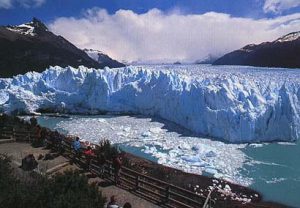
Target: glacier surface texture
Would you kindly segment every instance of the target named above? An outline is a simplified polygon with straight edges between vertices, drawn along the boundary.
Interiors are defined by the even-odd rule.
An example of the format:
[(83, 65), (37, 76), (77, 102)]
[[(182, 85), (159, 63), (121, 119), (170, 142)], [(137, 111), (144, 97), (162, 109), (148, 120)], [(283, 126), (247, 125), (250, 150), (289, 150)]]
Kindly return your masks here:
[(24, 75), (19, 75), (13, 78), (0, 79), (0, 110), (7, 113), (16, 112), (34, 113), (42, 109), (60, 112), (83, 113), (115, 112), (122, 113), (132, 113), (159, 117), (176, 123), (200, 135), (216, 138), (231, 142), (283, 141), (293, 141), (299, 139), (300, 123), (300, 69), (271, 69), (235, 66), (210, 66), (196, 65), (166, 66), (135, 66), (113, 69), (106, 68), (102, 70), (90, 69), (83, 67), (77, 69), (70, 67), (62, 68), (57, 66), (49, 68), (42, 73), (30, 72)]

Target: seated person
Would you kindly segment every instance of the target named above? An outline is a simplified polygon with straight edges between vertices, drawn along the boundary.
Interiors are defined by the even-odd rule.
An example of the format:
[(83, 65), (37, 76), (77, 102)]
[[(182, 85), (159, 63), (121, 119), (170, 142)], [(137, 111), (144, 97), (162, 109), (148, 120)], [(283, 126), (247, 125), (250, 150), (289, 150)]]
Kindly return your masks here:
[(132, 205), (128, 202), (126, 202), (123, 207), (124, 208), (132, 208)]
[(113, 196), (115, 195), (111, 196), (110, 201), (107, 205), (107, 208), (120, 208), (117, 204), (115, 196)]

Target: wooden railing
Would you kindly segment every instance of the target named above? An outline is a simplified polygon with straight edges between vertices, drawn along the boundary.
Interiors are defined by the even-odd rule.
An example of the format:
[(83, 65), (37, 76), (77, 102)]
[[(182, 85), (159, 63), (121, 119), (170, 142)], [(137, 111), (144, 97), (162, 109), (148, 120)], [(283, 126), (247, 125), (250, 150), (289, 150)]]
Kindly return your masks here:
[(31, 142), (37, 139), (37, 136), (35, 131), (31, 131), (22, 129), (17, 129), (11, 126), (3, 127), (2, 125), (0, 128), (0, 139), (14, 139), (19, 142)]
[[(156, 202), (160, 205), (173, 208), (197, 208), (210, 208), (215, 205), (215, 201), (211, 197), (211, 192), (205, 197), (198, 195), (193, 192), (166, 182), (160, 180), (146, 175), (138, 172), (126, 167), (122, 167), (120, 173), (120, 180), (123, 187), (130, 191)], [(0, 135), (4, 135), (13, 138), (17, 141), (28, 142), (32, 142), (37, 137), (33, 131), (18, 130), (13, 128), (5, 130), (0, 129)], [(114, 169), (112, 165), (112, 162), (107, 160), (103, 167), (99, 165), (100, 163), (95, 156), (91, 161), (90, 166), (90, 171), (95, 174), (99, 176), (101, 175), (100, 170), (102, 168), (104, 169), (105, 178), (109, 180), (114, 181)], [(68, 157), (73, 158), (74, 156), (74, 152), (71, 145), (72, 141), (71, 140), (63, 139), (61, 143), (57, 144), (55, 142), (48, 140), (45, 141), (55, 149), (58, 148), (62, 148), (66, 152)], [(87, 162), (87, 158), (83, 155), (78, 158), (76, 158), (80, 164), (84, 166), (88, 166)]]

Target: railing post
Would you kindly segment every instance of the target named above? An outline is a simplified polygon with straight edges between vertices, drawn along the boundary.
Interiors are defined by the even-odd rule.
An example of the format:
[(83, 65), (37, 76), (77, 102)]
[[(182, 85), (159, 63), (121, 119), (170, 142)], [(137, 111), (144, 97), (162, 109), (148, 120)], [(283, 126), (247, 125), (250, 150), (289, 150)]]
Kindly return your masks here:
[(135, 190), (138, 190), (139, 189), (139, 185), (140, 177), (139, 175), (136, 175), (135, 182)]
[(211, 199), (211, 195), (214, 190), (213, 188), (212, 191), (211, 189), (207, 197), (203, 206), (203, 208), (207, 208), (210, 207)]
[(165, 198), (164, 203), (168, 203), (170, 195), (170, 187), (169, 184), (166, 188)]
[(12, 133), (12, 139), (15, 139), (16, 141), (15, 132), (15, 128), (13, 126)]
[(110, 179), (112, 176), (114, 179), (114, 176), (112, 168), (113, 168), (111, 163), (109, 163), (109, 175)]

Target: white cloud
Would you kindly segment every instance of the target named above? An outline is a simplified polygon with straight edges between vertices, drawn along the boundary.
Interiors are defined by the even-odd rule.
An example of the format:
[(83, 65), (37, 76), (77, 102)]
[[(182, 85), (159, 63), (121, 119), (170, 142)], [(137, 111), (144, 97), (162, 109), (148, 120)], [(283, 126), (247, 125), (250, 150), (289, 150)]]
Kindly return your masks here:
[(25, 8), (36, 7), (38, 7), (45, 3), (46, 0), (0, 0), (0, 8), (8, 9), (12, 8), (17, 5), (21, 6)]
[(300, 0), (265, 0), (265, 3), (263, 8), (264, 10), (264, 12), (269, 13), (269, 12), (274, 13), (280, 13), (285, 10), (289, 10), (288, 9), (300, 6)]
[(106, 10), (94, 8), (85, 12), (84, 17), (77, 19), (72, 17), (68, 18), (58, 18), (50, 25), (50, 29), (54, 32), (61, 35), (69, 40), (80, 48), (89, 48), (98, 49), (119, 60), (133, 61), (138, 60), (173, 61), (192, 61), (205, 58), (208, 54), (219, 55), (241, 47), (250, 43), (259, 43), (265, 41), (273, 40), (283, 35), (296, 30), (300, 28), (300, 13), (269, 19), (257, 19), (232, 17), (227, 14), (211, 12), (199, 15), (181, 14), (177, 12), (169, 13), (165, 13), (157, 9), (153, 9), (143, 14), (137, 14), (130, 10), (120, 10), (113, 14), (108, 14)]
[(7, 9), (12, 7), (12, 0), (0, 0), (0, 10), (2, 8)]
[(26, 8), (35, 7), (39, 7), (43, 4), (44, 4), (46, 0), (17, 0), (18, 3), (22, 6)]

